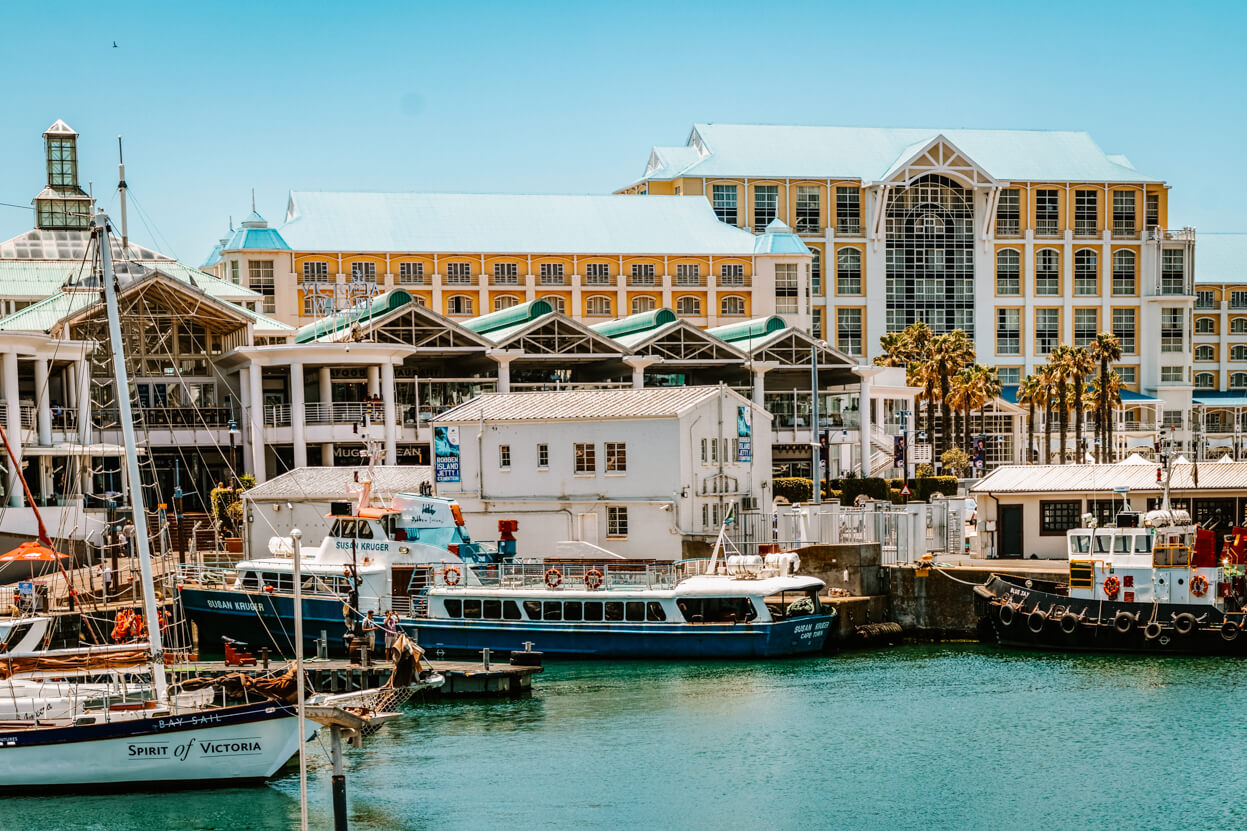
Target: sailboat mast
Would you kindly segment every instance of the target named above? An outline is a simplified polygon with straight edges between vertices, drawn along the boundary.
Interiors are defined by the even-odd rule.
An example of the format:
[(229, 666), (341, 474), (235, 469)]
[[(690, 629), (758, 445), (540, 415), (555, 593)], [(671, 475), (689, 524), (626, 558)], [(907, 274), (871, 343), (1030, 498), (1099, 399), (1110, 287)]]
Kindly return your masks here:
[(157, 699), (162, 705), (167, 699), (167, 681), (151, 561), (150, 546), (130, 396), (130, 390), (111, 253), (108, 217), (101, 211), (92, 218), (93, 232), (100, 253), (103, 285), (119, 418), (122, 429), (132, 518), (135, 529), (134, 540), (140, 562), (144, 609), (152, 658), (151, 671)]

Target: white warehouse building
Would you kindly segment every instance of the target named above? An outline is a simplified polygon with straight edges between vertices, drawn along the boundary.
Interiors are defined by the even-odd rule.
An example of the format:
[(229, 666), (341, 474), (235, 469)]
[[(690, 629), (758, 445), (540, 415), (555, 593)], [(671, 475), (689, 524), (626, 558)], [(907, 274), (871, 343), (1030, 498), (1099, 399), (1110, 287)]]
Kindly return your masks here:
[(595, 545), (626, 558), (671, 560), (704, 553), (730, 508), (752, 508), (769, 503), (772, 437), (770, 413), (723, 385), (707, 386), (484, 394), (433, 419), (436, 494), (460, 502), (473, 538), (493, 539), (499, 518), (518, 519), (520, 555), (559, 556), (554, 547), (564, 541), (579, 541), (582, 554)]

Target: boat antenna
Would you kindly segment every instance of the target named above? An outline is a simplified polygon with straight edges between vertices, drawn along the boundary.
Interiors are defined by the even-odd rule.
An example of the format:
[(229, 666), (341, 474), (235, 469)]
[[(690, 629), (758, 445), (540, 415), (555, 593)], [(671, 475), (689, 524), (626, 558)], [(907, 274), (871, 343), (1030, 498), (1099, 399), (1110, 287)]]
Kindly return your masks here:
[(151, 655), (151, 672), (158, 703), (167, 704), (168, 693), (162, 641), (155, 595), (149, 537), (130, 394), (130, 387), (121, 328), (117, 289), (111, 255), (109, 218), (100, 210), (93, 218), (92, 234), (97, 244), (100, 257), (118, 414), (122, 429), (127, 475), (126, 487), (129, 492), (131, 507), (131, 520), (135, 528), (134, 540), (140, 563), (140, 575)]
[(125, 178), (125, 170), (122, 146), (122, 136), (118, 134), (119, 172), (119, 180), (118, 187), (120, 198), (122, 249), (123, 253), (128, 247), (127, 199), (127, 184)]

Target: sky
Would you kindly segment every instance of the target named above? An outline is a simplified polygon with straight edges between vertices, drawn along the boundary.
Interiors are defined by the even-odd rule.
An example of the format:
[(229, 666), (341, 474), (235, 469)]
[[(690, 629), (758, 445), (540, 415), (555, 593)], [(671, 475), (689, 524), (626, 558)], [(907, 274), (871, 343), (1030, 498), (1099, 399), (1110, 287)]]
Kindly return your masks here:
[[(59, 117), (80, 132), (81, 173), (105, 209), (116, 213), (116, 135), (124, 135), (132, 239), (194, 264), (202, 262), (217, 239), (249, 212), (252, 188), (260, 213), (280, 225), (290, 190), (607, 193), (639, 178), (653, 144), (683, 144), (694, 121), (1087, 130), (1106, 152), (1127, 154), (1137, 169), (1171, 184), (1170, 224), (1208, 231), (1247, 231), (1240, 153), (1247, 130), (1247, 52), (1241, 47), (1247, 4), (1222, 2), (869, 3), (814, 2), (442, 3), (416, 2), (84, 3), (80, 2), (6, 4), (0, 61), (7, 84), (0, 134), (0, 201), (26, 207), (45, 182), (40, 133)], [(0, 206), (0, 239), (33, 227), (31, 209)]]

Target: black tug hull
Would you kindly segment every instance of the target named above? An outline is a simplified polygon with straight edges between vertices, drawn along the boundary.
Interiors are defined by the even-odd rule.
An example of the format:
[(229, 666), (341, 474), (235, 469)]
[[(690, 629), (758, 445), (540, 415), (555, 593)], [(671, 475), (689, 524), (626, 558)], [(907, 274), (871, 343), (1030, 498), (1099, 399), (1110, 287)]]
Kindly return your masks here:
[[(975, 587), (975, 603), (984, 640), (994, 640), (1003, 646), (1060, 651), (1190, 655), (1247, 655), (1247, 632), (1243, 631), (1243, 614), (1227, 614), (1208, 604), (1163, 604), (1103, 601), (1072, 598), (1057, 592), (1057, 584), (1039, 580), (992, 575), (984, 585)], [(1195, 620), (1189, 631), (1180, 631), (1183, 615), (1192, 615)]]

